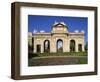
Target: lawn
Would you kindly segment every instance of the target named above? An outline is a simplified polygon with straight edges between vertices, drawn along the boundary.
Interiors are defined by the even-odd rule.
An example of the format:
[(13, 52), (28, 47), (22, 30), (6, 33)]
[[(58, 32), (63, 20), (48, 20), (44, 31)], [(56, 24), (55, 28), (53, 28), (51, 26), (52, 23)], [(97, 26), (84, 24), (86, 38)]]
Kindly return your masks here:
[(63, 53), (30, 53), (28, 57), (30, 58), (37, 57), (46, 57), (49, 56), (47, 57), (51, 56), (49, 57), (54, 56), (87, 56), (87, 52), (65, 52)]
[(88, 63), (87, 58), (87, 52), (67, 52), (63, 53), (33, 53), (29, 54), (29, 58), (28, 63), (29, 66), (39, 66), (54, 65), (69, 65), (74, 64), (72, 65), (77, 64), (87, 64)]
[(55, 65), (69, 65), (82, 64), (87, 64), (88, 63), (87, 59), (88, 61), (87, 56), (49, 56), (51, 57), (47, 56), (43, 56), (41, 57), (34, 57), (28, 60), (28, 66), (42, 66)]

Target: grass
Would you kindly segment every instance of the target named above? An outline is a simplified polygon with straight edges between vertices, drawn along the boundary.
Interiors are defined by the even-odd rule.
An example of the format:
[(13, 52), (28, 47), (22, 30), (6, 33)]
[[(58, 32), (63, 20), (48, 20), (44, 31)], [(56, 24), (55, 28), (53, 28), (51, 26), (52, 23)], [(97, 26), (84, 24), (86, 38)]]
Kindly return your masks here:
[(84, 60), (80, 60), (79, 59), (78, 64), (87, 64), (87, 59), (82, 59)]
[(53, 65), (64, 65), (79, 64), (87, 64), (88, 63), (88, 59), (87, 56), (88, 56), (87, 52), (68, 52), (62, 53), (58, 52), (60, 53), (30, 53), (28, 54), (29, 60), (28, 59), (29, 66), (38, 66)]
[(54, 65), (69, 65), (82, 64), (87, 64), (88, 63), (88, 59), (87, 56), (64, 56), (66, 57), (62, 56), (61, 57), (59, 56), (54, 56), (56, 57), (52, 56), (43, 56), (39, 57), (34, 57), (29, 59), (28, 61), (28, 65), (31, 66), (41, 66)]
[[(87, 56), (87, 52), (65, 52), (63, 53), (29, 53), (28, 57), (31, 58), (35, 57), (39, 57), (52, 56)], [(79, 61), (82, 63), (84, 61)]]

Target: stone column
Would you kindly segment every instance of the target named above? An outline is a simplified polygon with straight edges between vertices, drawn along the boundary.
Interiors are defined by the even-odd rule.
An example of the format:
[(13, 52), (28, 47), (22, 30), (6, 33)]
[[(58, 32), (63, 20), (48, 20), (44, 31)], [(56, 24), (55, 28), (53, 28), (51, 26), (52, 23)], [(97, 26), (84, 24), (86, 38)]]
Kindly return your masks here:
[(66, 43), (64, 38), (63, 41), (63, 52), (66, 52)]
[(36, 45), (36, 39), (34, 37), (34, 43), (33, 44), (34, 48), (33, 53), (36, 53), (36, 47), (37, 43)]
[(52, 49), (53, 45), (52, 47), (53, 43), (53, 40), (51, 38), (50, 45), (50, 53), (52, 53), (53, 49), (52, 51), (53, 47)]
[(82, 51), (84, 52), (85, 51), (84, 48), (84, 42), (82, 45)]
[(68, 44), (68, 40), (65, 38), (63, 41), (63, 52), (68, 52), (69, 50), (68, 49), (69, 45)]
[(51, 52), (56, 52), (56, 42), (55, 38), (52, 38), (51, 42), (50, 51)]
[(78, 52), (78, 42), (79, 41), (75, 40), (75, 52)]
[(67, 52), (70, 52), (70, 40), (65, 41), (67, 42), (66, 49)]
[(44, 45), (42, 41), (41, 43), (41, 53), (45, 52), (44, 51)]
[(57, 46), (57, 41), (55, 39), (54, 41), (54, 52), (57, 53), (57, 47), (56, 44)]
[(50, 53), (53, 51), (51, 49), (53, 48), (51, 46), (52, 42), (50, 38), (49, 42), (50, 40)]

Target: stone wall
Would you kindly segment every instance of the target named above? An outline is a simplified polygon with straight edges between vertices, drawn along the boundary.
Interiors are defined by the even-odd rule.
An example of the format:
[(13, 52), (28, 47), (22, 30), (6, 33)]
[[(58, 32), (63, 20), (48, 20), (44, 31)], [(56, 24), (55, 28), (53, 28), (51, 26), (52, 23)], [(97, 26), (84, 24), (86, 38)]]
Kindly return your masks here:
[(82, 46), (82, 51), (84, 51), (84, 33), (50, 33), (52, 34), (48, 33), (47, 34), (43, 33), (45, 34), (41, 33), (43, 34), (39, 33), (37, 35), (33, 35), (34, 41), (33, 45), (34, 47), (34, 51), (32, 52), (36, 53), (37, 51), (37, 45), (41, 45), (41, 53), (45, 52), (44, 51), (44, 42), (45, 40), (49, 40), (50, 42), (50, 52), (52, 53), (53, 52), (57, 52), (56, 44), (58, 39), (61, 39), (63, 42), (63, 52), (70, 52), (70, 40), (75, 40), (75, 51), (78, 52), (79, 50), (78, 49), (78, 45), (81, 44)]

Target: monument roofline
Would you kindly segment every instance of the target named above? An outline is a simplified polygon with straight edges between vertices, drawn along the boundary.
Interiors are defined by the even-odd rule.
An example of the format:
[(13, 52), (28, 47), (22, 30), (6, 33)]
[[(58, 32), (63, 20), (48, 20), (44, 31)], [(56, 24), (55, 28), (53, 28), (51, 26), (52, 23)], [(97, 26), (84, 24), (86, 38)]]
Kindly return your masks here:
[(64, 27), (68, 27), (67, 28), (69, 27), (63, 22), (55, 22), (52, 26), (52, 27), (56, 27), (60, 25)]

